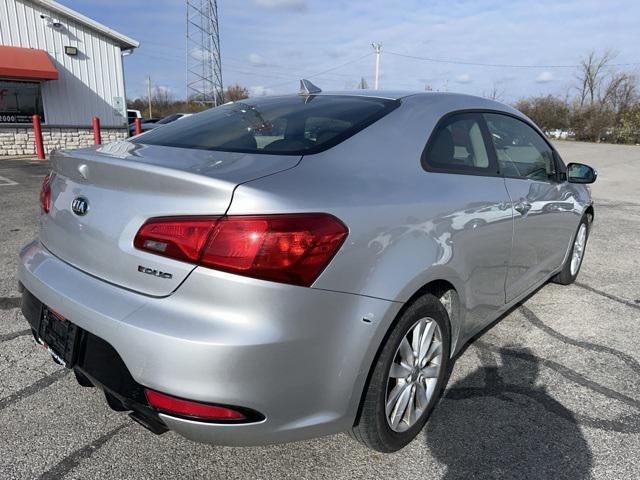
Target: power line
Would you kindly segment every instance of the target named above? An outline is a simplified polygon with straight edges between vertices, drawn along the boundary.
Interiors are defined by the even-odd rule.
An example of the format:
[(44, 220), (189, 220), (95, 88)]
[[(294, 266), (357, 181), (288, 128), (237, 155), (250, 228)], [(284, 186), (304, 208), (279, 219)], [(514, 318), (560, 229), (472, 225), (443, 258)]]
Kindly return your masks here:
[[(524, 68), (529, 69), (552, 68), (576, 68), (580, 66), (579, 64), (566, 65), (535, 65), (513, 64), (498, 64), (462, 61), (456, 60), (448, 60), (426, 57), (404, 54), (387, 50), (384, 50), (384, 53), (396, 56), (435, 63), (454, 64), (458, 65), (477, 66), (501, 68)], [(631, 66), (640, 65), (640, 63), (620, 63), (618, 64), (611, 64), (608, 66), (612, 67)]]
[[(304, 78), (311, 78), (325, 74), (343, 67), (359, 61), (372, 55), (374, 55), (374, 52), (369, 52), (369, 53), (343, 63), (320, 72), (318, 72), (311, 74), (304, 75)], [(289, 80), (291, 81), (284, 82), (277, 84), (267, 86), (264, 88), (273, 88), (291, 83), (294, 80)]]
[[(230, 61), (228, 59), (223, 62), (225, 70), (250, 76), (259, 78), (263, 77), (277, 79), (292, 79), (294, 74), (288, 69), (286, 67), (273, 65), (272, 67), (283, 70), (287, 70), (288, 73), (282, 72), (265, 72), (263, 68), (247, 64), (239, 65), (241, 62), (236, 60), (229, 66)], [(164, 54), (156, 52), (141, 51), (136, 53), (138, 55), (154, 59), (174, 61), (182, 61), (183, 57), (171, 54)], [(345, 78), (351, 78), (350, 75), (335, 73), (329, 73), (330, 77), (337, 77), (332, 80), (339, 80)], [(254, 69), (254, 71), (250, 71), (246, 69)]]

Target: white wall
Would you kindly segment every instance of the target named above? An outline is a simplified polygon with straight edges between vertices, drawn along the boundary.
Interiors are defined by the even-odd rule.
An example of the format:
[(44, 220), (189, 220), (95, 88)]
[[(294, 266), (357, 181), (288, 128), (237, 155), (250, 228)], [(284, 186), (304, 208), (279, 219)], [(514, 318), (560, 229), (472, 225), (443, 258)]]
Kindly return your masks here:
[[(0, 44), (13, 46), (43, 49), (50, 55), (59, 74), (58, 80), (44, 81), (42, 87), (45, 118), (47, 125), (90, 125), (92, 116), (99, 116), (103, 126), (119, 126), (126, 125), (126, 111), (123, 68), (120, 47), (115, 41), (92, 29), (46, 9), (27, 0), (0, 0)], [(63, 24), (59, 29), (47, 26), (47, 20), (40, 18), (40, 14), (51, 17)], [(74, 46), (78, 48), (78, 55), (74, 57), (64, 54), (64, 46)], [(122, 103), (122, 108), (119, 112), (114, 108), (118, 97)]]

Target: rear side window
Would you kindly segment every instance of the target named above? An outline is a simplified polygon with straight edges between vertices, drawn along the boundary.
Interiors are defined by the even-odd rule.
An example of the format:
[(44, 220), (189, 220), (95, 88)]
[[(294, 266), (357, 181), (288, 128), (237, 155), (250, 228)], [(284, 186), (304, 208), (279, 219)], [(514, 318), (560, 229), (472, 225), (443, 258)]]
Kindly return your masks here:
[(230, 103), (155, 129), (131, 141), (136, 143), (198, 149), (271, 154), (300, 155), (316, 153), (336, 145), (381, 118), (399, 105), (399, 101), (367, 97), (318, 95), (309, 97), (296, 96), (256, 98)]
[(437, 126), (429, 141), (422, 158), (423, 167), (427, 170), (457, 173), (495, 174), (496, 170), (486, 149), (484, 128), (481, 117), (477, 114), (471, 113), (462, 113), (449, 116)]

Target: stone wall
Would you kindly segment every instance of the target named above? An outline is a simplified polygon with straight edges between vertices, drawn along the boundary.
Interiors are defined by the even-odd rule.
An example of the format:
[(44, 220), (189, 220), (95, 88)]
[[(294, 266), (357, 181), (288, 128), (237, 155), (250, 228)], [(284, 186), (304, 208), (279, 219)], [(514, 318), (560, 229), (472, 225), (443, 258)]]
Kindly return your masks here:
[[(45, 154), (54, 149), (74, 149), (94, 145), (93, 129), (80, 127), (54, 127), (42, 126), (42, 132)], [(25, 155), (36, 155), (33, 130), (30, 126), (0, 126), (0, 156)], [(103, 144), (128, 138), (128, 130), (124, 128), (101, 128), (101, 136)]]

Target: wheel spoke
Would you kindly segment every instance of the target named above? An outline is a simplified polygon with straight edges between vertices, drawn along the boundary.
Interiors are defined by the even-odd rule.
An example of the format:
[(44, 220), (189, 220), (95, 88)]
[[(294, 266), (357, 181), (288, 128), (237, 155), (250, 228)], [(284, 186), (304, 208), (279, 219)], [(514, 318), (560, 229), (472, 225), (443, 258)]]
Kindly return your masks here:
[(408, 376), (411, 372), (410, 368), (402, 364), (396, 363), (392, 363), (390, 371), (390, 377), (393, 378), (403, 378)]
[(397, 428), (399, 423), (404, 416), (411, 394), (410, 388), (404, 388), (397, 400), (391, 414), (391, 423), (393, 428)]
[(423, 333), (420, 343), (419, 356), (420, 361), (424, 360), (425, 356), (428, 352), (431, 345), (436, 328), (437, 324), (433, 320), (428, 323), (428, 327), (426, 329)]
[(430, 346), (429, 349), (423, 358), (423, 361), (429, 362), (436, 356), (440, 355), (441, 350), (442, 346), (441, 342), (439, 342), (433, 341)]
[(414, 356), (412, 348), (406, 336), (402, 340), (399, 348), (400, 354), (404, 363), (408, 365), (412, 365), (414, 361)]
[(423, 382), (418, 382), (416, 386), (416, 404), (420, 411), (424, 411), (426, 408), (428, 403), (428, 399), (426, 389)]
[(414, 355), (419, 357), (421, 342), (424, 332), (427, 327), (427, 322), (422, 318), (412, 330), (411, 334), (412, 338), (411, 344)]
[(406, 409), (405, 418), (406, 416), (407, 425), (410, 427), (417, 420), (416, 415), (417, 415), (415, 403), (415, 398), (416, 396), (415, 391), (415, 387), (410, 390), (409, 400)]
[(426, 378), (437, 378), (439, 371), (439, 366), (427, 366), (421, 370), (422, 375)]
[(400, 396), (407, 387), (406, 382), (401, 384), (397, 384), (389, 394), (385, 408), (386, 414), (389, 415), (392, 411), (396, 404)]

